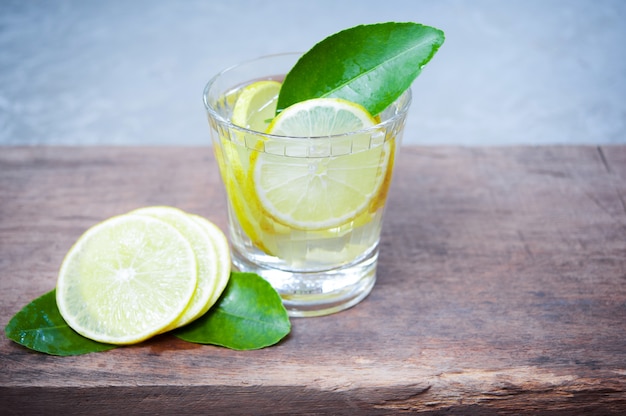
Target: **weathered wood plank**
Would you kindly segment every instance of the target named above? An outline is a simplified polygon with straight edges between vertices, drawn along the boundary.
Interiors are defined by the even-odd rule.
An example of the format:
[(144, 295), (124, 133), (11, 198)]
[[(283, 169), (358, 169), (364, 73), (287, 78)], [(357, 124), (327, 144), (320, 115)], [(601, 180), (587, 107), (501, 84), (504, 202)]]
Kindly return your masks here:
[[(137, 346), (78, 357), (52, 357), (28, 351), (0, 336), (0, 406), (12, 414), (49, 411), (72, 413), (102, 410), (115, 414), (124, 409), (134, 412), (181, 413), (279, 413), (388, 414), (392, 411), (458, 414), (568, 414), (575, 410), (601, 414), (620, 414), (626, 407), (626, 147), (579, 147), (489, 148), (404, 147), (399, 158), (382, 238), (378, 282), (371, 295), (358, 307), (327, 317), (293, 320), (293, 333), (280, 345), (260, 351), (242, 352), (189, 344), (166, 335)], [(3, 327), (24, 304), (54, 287), (57, 270), (66, 251), (86, 228), (102, 219), (145, 205), (168, 204), (203, 215), (226, 229), (225, 201), (210, 148), (0, 148), (0, 323)]]

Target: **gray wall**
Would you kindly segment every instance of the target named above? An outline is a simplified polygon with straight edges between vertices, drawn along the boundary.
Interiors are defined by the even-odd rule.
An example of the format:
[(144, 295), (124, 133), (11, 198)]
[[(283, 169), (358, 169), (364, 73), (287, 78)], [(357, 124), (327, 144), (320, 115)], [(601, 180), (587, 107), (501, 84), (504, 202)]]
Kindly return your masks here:
[(414, 98), (404, 144), (434, 144), (489, 145), (576, 143), (626, 143), (626, 0), (512, 0), (508, 1), (408, 0), (373, 1), (369, 0), (184, 1), (116, 0), (112, 1), (50, 0), (0, 0), (0, 145), (40, 144), (63, 145), (202, 145), (211, 143), (200, 95), (209, 77), (224, 67), (256, 56), (287, 51), (304, 51), (328, 35), (353, 25), (386, 21), (414, 21), (439, 27), (446, 32), (447, 42), (413, 85)]

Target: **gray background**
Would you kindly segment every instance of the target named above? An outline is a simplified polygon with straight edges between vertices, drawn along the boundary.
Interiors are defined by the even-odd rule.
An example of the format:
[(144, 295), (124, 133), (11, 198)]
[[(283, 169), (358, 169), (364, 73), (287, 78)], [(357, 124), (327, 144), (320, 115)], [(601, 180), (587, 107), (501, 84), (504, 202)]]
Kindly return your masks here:
[(0, 145), (209, 145), (210, 140), (201, 97), (203, 86), (212, 75), (226, 66), (261, 55), (290, 51), (305, 51), (328, 35), (357, 24), (390, 21), (413, 21), (435, 26), (446, 32), (446, 43), (413, 85), (414, 98), (404, 143), (471, 145), (626, 143), (626, 1), (618, 0), (479, 0), (473, 1), (451, 0), (376, 0), (176, 1), (0, 0)]

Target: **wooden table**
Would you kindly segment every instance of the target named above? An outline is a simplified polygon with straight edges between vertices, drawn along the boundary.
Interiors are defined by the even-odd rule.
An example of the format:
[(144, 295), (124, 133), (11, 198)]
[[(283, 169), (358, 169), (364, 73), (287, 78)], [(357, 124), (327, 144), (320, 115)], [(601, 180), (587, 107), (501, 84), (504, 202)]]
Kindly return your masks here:
[[(403, 147), (397, 166), (382, 237), (378, 281), (371, 295), (358, 306), (330, 317), (292, 319), (292, 334), (277, 346), (257, 351), (239, 352), (217, 347), (188, 344), (167, 334), (136, 346), (73, 357), (55, 357), (29, 351), (0, 336), (0, 407), (2, 414), (90, 414), (386, 414), (410, 412), (429, 414), (623, 414), (626, 410), (626, 146), (588, 147), (509, 147), (503, 148)], [(211, 148), (0, 147), (0, 322), (2, 326), (29, 301), (54, 288), (61, 259), (78, 236), (88, 227), (108, 217), (145, 205), (167, 204), (198, 213), (226, 229), (225, 200)]]

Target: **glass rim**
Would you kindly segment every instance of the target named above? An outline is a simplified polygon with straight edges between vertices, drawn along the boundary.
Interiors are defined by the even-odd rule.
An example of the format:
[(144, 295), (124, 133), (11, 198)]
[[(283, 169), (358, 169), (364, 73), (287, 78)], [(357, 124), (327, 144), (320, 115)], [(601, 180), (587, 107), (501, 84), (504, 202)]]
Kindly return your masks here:
[(302, 52), (286, 52), (259, 56), (255, 58), (249, 59), (230, 66), (223, 69), (209, 79), (203, 90), (203, 102), (206, 110), (213, 119), (223, 124), (229, 129), (233, 129), (243, 134), (247, 134), (282, 140), (289, 139), (323, 139), (338, 138), (373, 133), (382, 129), (386, 129), (388, 125), (395, 123), (398, 119), (405, 116), (408, 112), (412, 99), (412, 92), (410, 87), (400, 94), (387, 108), (388, 108), (405, 96), (405, 101), (402, 106), (398, 106), (398, 112), (374, 125), (366, 128), (338, 134), (318, 136), (288, 136), (272, 134), (254, 130), (234, 124), (230, 119), (222, 116), (209, 102), (208, 98), (210, 89), (220, 77), (231, 71), (235, 70), (243, 66), (262, 60), (290, 56), (302, 56)]

